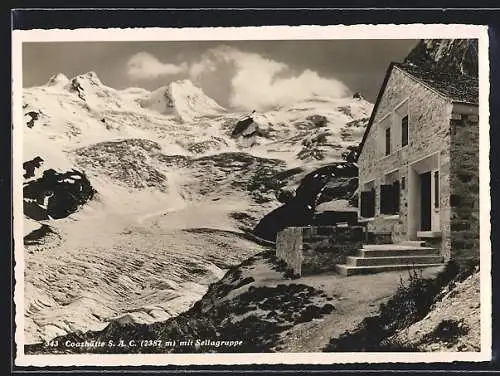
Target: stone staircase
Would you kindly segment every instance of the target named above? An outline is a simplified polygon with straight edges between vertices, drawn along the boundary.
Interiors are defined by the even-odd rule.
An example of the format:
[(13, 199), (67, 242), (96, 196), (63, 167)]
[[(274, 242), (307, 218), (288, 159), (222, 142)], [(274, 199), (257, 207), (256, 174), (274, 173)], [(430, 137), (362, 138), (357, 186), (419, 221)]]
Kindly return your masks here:
[(419, 269), (429, 267), (434, 267), (443, 265), (443, 258), (440, 253), (440, 249), (425, 246), (423, 241), (406, 241), (398, 244), (367, 244), (358, 249), (356, 256), (348, 256), (345, 264), (336, 264), (336, 270), (339, 274), (347, 276), (359, 274), (375, 273), (379, 272), (410, 269)]

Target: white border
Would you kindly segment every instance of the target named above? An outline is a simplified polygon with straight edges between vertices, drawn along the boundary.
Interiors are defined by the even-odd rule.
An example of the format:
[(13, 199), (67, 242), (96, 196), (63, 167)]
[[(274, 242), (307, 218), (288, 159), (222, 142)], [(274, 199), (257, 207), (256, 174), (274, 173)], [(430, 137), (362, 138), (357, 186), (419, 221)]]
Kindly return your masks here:
[[(22, 138), (23, 120), (21, 104), (22, 100), (22, 42), (126, 41), (253, 40), (359, 39), (430, 39), (479, 38), (479, 62), (480, 103), (479, 110), (480, 132), (480, 197), (489, 197), (489, 80), (488, 35), (486, 26), (465, 25), (412, 24), (408, 25), (298, 26), (271, 26), (228, 28), (191, 28), (169, 29), (160, 28), (128, 29), (18, 30), (12, 32), (13, 111), (13, 165), (14, 229), (14, 245), (23, 244), (22, 183)], [(484, 198), (480, 203), (481, 331), (481, 352), (403, 353), (347, 353), (270, 353), (250, 354), (170, 354), (84, 355), (25, 355), (23, 351), (24, 315), (23, 309), (24, 295), (24, 251), (22, 246), (15, 247), (15, 274), (16, 282), (14, 295), (16, 327), (15, 339), (17, 346), (15, 366), (115, 366), (148, 365), (281, 364), (384, 363), (389, 362), (415, 363), (420, 362), (484, 361), (491, 360), (491, 280), (490, 201)]]

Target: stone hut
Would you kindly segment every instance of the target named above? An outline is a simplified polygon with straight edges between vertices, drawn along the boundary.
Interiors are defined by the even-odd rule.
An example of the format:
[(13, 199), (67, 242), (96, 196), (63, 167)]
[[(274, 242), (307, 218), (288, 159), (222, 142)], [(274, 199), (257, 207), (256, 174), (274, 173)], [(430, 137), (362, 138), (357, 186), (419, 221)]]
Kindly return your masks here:
[(477, 77), (442, 71), (426, 69), (410, 64), (392, 63), (388, 69), (360, 147), (358, 160), (359, 172), (359, 220), (367, 225), (368, 231), (387, 236), (387, 240), (393, 243), (400, 243), (412, 241), (425, 241), (440, 249), (445, 260), (479, 258), (479, 143), (478, 82)]

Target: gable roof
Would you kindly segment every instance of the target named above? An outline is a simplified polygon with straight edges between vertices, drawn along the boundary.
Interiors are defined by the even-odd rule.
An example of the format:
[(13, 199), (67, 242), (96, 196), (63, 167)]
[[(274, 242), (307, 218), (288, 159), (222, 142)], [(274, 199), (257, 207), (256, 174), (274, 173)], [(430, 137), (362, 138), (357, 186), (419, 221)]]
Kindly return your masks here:
[(367, 126), (364, 133), (359, 150), (358, 159), (362, 152), (364, 144), (369, 133), (390, 76), (394, 67), (398, 68), (407, 74), (416, 81), (433, 89), (443, 96), (449, 99), (453, 102), (477, 105), (478, 103), (479, 92), (478, 79), (475, 77), (427, 69), (413, 65), (394, 62), (391, 62), (387, 70), (381, 87), (377, 97)]

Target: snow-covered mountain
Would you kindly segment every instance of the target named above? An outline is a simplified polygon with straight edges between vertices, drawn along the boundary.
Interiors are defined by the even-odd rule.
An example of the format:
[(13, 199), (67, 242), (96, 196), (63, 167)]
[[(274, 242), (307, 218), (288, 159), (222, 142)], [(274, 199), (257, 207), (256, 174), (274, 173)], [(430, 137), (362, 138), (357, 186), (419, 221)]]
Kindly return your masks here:
[(66, 75), (62, 73), (57, 73), (59, 74), (56, 74), (51, 77), (50, 78), (46, 84), (46, 86), (55, 86), (61, 88), (65, 87), (66, 86), (70, 83), (70, 81)]
[[(172, 82), (152, 92), (139, 88), (117, 90), (102, 83), (95, 73), (89, 72), (70, 79), (62, 74), (54, 75), (44, 86), (25, 88), (23, 95), (23, 150), (25, 165), (25, 260), (26, 342), (31, 343), (73, 331), (101, 328), (112, 320), (147, 322), (162, 320), (187, 309), (205, 293), (208, 284), (220, 278), (226, 269), (259, 250), (259, 246), (245, 239), (240, 229), (254, 226), (263, 216), (280, 205), (276, 193), (285, 186), (295, 187), (302, 177), (316, 168), (339, 160), (346, 148), (359, 143), (373, 106), (361, 97), (331, 98), (315, 97), (267, 112), (248, 114), (224, 109), (189, 81)], [(243, 131), (234, 132), (239, 123)]]
[(162, 87), (152, 92), (137, 100), (141, 106), (165, 114), (175, 114), (182, 122), (190, 122), (203, 116), (218, 115), (226, 111), (225, 109), (208, 96), (199, 88), (193, 85), (192, 81), (186, 80), (172, 82), (168, 85)]
[(309, 99), (262, 114), (257, 114), (254, 119), (271, 141), (266, 143), (263, 139), (260, 146), (256, 148), (256, 152), (260, 152), (264, 155), (273, 155), (284, 159), (291, 158), (290, 162), (301, 165), (307, 162), (317, 165), (326, 161), (331, 162), (341, 160), (341, 152), (350, 146), (357, 145), (363, 134), (371, 113), (372, 105), (364, 99), (351, 97), (341, 98), (314, 97)]

